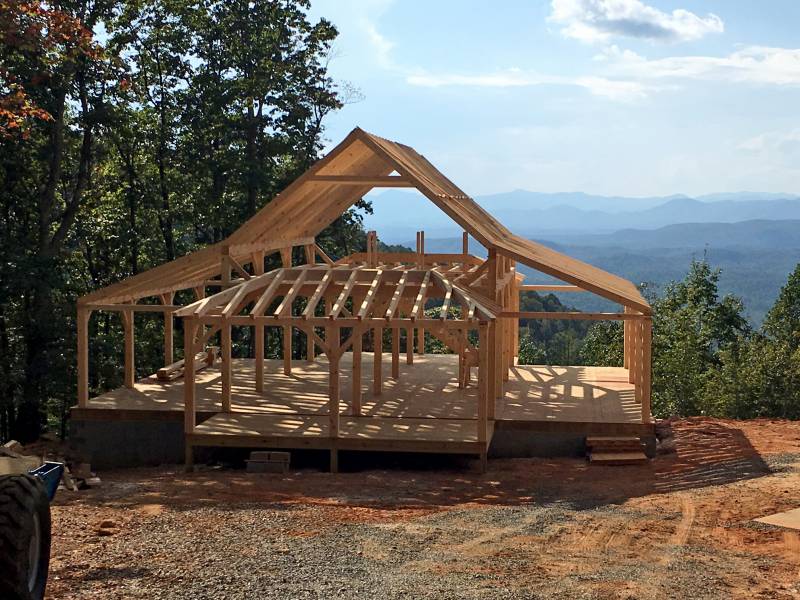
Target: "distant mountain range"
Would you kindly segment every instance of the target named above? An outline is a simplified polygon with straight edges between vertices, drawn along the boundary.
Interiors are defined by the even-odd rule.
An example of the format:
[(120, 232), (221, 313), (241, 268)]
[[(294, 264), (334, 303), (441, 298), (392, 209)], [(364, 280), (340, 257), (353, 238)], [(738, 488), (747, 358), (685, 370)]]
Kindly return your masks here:
[(780, 249), (795, 250), (800, 248), (800, 220), (771, 220), (760, 219), (728, 223), (682, 223), (670, 225), (651, 230), (637, 229), (624, 229), (608, 234), (542, 234), (542, 238), (559, 244), (607, 247), (615, 246), (633, 248), (753, 248), (776, 250)]
[[(540, 193), (518, 190), (511, 192), (478, 197), (477, 201), (514, 232), (629, 279), (659, 289), (667, 283), (684, 277), (692, 259), (706, 256), (713, 267), (722, 269), (720, 290), (741, 297), (751, 322), (758, 325), (771, 306), (789, 274), (800, 260), (800, 195), (751, 192), (713, 194), (692, 198), (683, 195), (639, 198), (598, 196), (581, 193)], [(413, 247), (413, 232), (422, 227), (426, 233), (426, 251), (431, 252), (461, 252), (461, 230), (436, 206), (418, 193), (392, 190), (371, 196), (375, 213), (365, 219), (366, 227), (377, 230), (381, 241)], [(590, 294), (562, 294), (561, 301), (582, 310), (609, 310), (613, 305)], [(531, 283), (552, 282), (549, 276), (521, 267)], [(472, 253), (480, 254), (483, 249), (473, 242)]]
[[(733, 223), (752, 220), (800, 220), (800, 195), (751, 192), (713, 194), (692, 198), (683, 195), (660, 197), (618, 197), (598, 196), (581, 193), (543, 193), (518, 190), (511, 192), (478, 197), (476, 201), (516, 233), (530, 237), (542, 235), (581, 233), (605, 234), (627, 229), (656, 229), (680, 223)], [(423, 225), (428, 237), (444, 237), (457, 234), (459, 229), (447, 216), (428, 200), (416, 192), (392, 190), (368, 197), (373, 203), (374, 214), (365, 219), (366, 227), (377, 230), (382, 240), (388, 243), (398, 243), (408, 239), (410, 233)]]
[[(720, 287), (722, 294), (731, 293), (743, 299), (749, 319), (758, 325), (773, 303), (788, 275), (800, 261), (800, 220), (775, 221), (753, 220), (736, 223), (690, 223), (671, 225), (653, 230), (624, 230), (609, 234), (591, 234), (571, 233), (534, 236), (536, 240), (557, 250), (622, 276), (638, 284), (647, 284), (657, 291), (667, 283), (684, 278), (692, 258), (700, 259), (705, 256), (713, 267), (721, 269)], [(610, 310), (614, 306), (590, 294), (563, 294), (559, 297), (565, 303), (583, 310)], [(430, 252), (460, 252), (461, 237), (426, 238), (426, 250)], [(549, 283), (552, 278), (521, 266), (528, 283)], [(471, 247), (474, 253), (482, 254), (484, 249), (474, 242)], [(413, 246), (413, 242), (406, 241), (404, 245)]]

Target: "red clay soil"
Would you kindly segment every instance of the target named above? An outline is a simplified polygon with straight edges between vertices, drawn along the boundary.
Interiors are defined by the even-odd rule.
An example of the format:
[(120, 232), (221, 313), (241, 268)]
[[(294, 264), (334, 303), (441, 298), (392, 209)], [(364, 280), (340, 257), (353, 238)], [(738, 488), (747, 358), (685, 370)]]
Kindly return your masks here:
[[(491, 459), (486, 475), (469, 469), (425, 470), (372, 470), (335, 474), (306, 470), (280, 475), (249, 475), (241, 470), (209, 470), (185, 475), (179, 466), (102, 472), (103, 487), (79, 492), (60, 492), (53, 506), (54, 540), (48, 598), (208, 597), (249, 598), (334, 597), (615, 598), (800, 598), (800, 533), (753, 523), (754, 518), (800, 506), (800, 423), (768, 420), (737, 421), (697, 418), (673, 422), (677, 452), (660, 456), (644, 466), (598, 467), (579, 459)], [(269, 574), (252, 575), (252, 564), (270, 564)], [(220, 580), (209, 565), (225, 564), (227, 580)]]

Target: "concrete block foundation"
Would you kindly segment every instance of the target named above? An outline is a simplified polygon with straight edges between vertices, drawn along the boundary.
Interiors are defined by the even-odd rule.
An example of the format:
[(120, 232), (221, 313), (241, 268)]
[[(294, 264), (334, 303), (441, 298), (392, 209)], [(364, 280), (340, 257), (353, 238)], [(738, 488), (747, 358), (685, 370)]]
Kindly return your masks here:
[(175, 464), (184, 462), (184, 434), (182, 421), (156, 420), (79, 420), (71, 419), (69, 426), (69, 442), (95, 469), (104, 469), (122, 467), (151, 466), (163, 464)]
[[(93, 468), (104, 469), (123, 467), (152, 466), (163, 464), (179, 464), (185, 461), (183, 419), (151, 419), (143, 418), (120, 420), (72, 418), (69, 425), (69, 443)], [(585, 439), (588, 433), (569, 431), (541, 431), (503, 428), (495, 430), (489, 452), (489, 458), (558, 457), (582, 457), (586, 455)], [(650, 459), (656, 456), (656, 439), (654, 434), (645, 434), (641, 436), (645, 453)], [(212, 449), (204, 449), (210, 457)], [(205, 419), (208, 415), (202, 415), (198, 420)]]
[[(586, 456), (586, 434), (573, 432), (545, 432), (525, 430), (502, 429), (495, 431), (489, 450), (489, 458), (556, 457), (581, 457)], [(648, 458), (654, 458), (656, 454), (656, 438), (654, 434), (649, 434), (639, 436), (644, 446), (643, 451)]]

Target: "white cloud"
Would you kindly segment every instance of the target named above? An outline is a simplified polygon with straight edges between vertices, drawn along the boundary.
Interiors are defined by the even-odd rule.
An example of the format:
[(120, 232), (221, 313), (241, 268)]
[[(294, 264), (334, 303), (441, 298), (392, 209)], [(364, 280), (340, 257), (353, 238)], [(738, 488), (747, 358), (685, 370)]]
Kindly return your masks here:
[(784, 131), (775, 131), (761, 134), (743, 141), (736, 146), (737, 149), (750, 153), (758, 155), (767, 155), (777, 162), (783, 162), (779, 159), (788, 159), (797, 168), (797, 159), (800, 158), (800, 127), (795, 129)]
[(539, 85), (549, 83), (558, 83), (560, 78), (540, 75), (512, 67), (512, 69), (489, 74), (473, 74), (469, 75), (453, 74), (440, 74), (418, 73), (407, 77), (407, 82), (412, 85), (426, 87), (465, 86), (472, 87), (519, 87)]
[(795, 49), (749, 46), (723, 57), (699, 56), (679, 56), (650, 60), (629, 51), (622, 52), (612, 47), (606, 54), (612, 62), (610, 70), (617, 75), (641, 79), (673, 78), (678, 79), (698, 79), (739, 83), (751, 83), (781, 85), (800, 85), (800, 49)]
[(549, 20), (562, 26), (561, 31), (565, 36), (589, 43), (605, 42), (614, 37), (628, 37), (667, 42), (687, 41), (699, 39), (710, 33), (721, 33), (724, 29), (723, 21), (717, 15), (710, 13), (703, 17), (684, 9), (675, 9), (670, 14), (645, 4), (639, 0), (551, 0), (552, 11)]
[(419, 73), (407, 76), (406, 80), (409, 84), (424, 87), (437, 87), (456, 86), (486, 88), (500, 88), (529, 87), (543, 85), (559, 85), (579, 87), (588, 90), (591, 94), (617, 101), (630, 101), (645, 98), (650, 90), (657, 88), (634, 81), (588, 76), (574, 78), (539, 74), (535, 72), (514, 68), (489, 74), (439, 74)]
[(609, 79), (601, 77), (582, 77), (575, 80), (573, 84), (583, 87), (591, 92), (593, 95), (605, 97), (612, 100), (623, 101), (629, 101), (647, 98), (648, 92), (657, 89), (653, 86), (648, 86), (636, 81)]
[(380, 65), (386, 68), (393, 68), (393, 63), (390, 54), (395, 45), (381, 34), (373, 22), (364, 16), (360, 21), (360, 26), (366, 35), (369, 42), (375, 53), (376, 59)]

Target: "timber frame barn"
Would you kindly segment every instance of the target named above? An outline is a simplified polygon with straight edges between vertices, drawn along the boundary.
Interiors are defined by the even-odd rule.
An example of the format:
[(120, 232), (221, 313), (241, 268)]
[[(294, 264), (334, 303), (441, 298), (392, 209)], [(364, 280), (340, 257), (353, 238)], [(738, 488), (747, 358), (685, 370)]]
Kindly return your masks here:
[[(452, 453), (478, 456), (484, 469), (492, 439), (506, 431), (517, 436), (498, 443), (500, 455), (538, 435), (653, 434), (650, 395), (651, 308), (633, 283), (512, 233), (411, 147), (355, 129), (338, 145), (225, 240), (86, 295), (78, 303), (78, 400), (71, 417), (78, 422), (169, 422), (178, 424), (187, 465), (192, 465), (195, 447), (309, 448), (329, 451), (331, 471), (338, 470), (338, 452), (355, 450)], [(375, 232), (368, 232), (366, 252), (331, 258), (314, 238), (326, 227), (374, 187), (414, 187), (464, 229), (462, 253), (426, 253), (423, 231), (417, 232), (416, 252), (380, 253)], [(624, 324), (624, 367), (518, 365), (519, 320), (554, 319), (622, 320)], [(124, 388), (89, 398), (89, 320), (93, 311), (119, 311), (124, 328)], [(590, 292), (621, 305), (619, 313), (520, 312), (520, 293), (531, 290), (546, 292)], [(134, 353), (134, 315), (138, 312), (164, 313), (164, 369), (137, 382)], [(563, 281), (559, 285), (524, 285), (518, 263)], [(249, 329), (252, 357), (232, 357), (232, 334), (237, 329)], [(265, 359), (265, 335), (280, 337), (283, 359)], [(182, 320), (184, 358), (176, 362), (173, 347), (176, 318)], [(451, 353), (425, 354), (425, 334), (439, 340)], [(189, 305), (174, 305), (175, 293), (191, 289), (196, 300)], [(279, 252), (282, 267), (265, 272), (265, 257)], [(469, 253), (469, 237), (486, 249), (485, 259)]]

